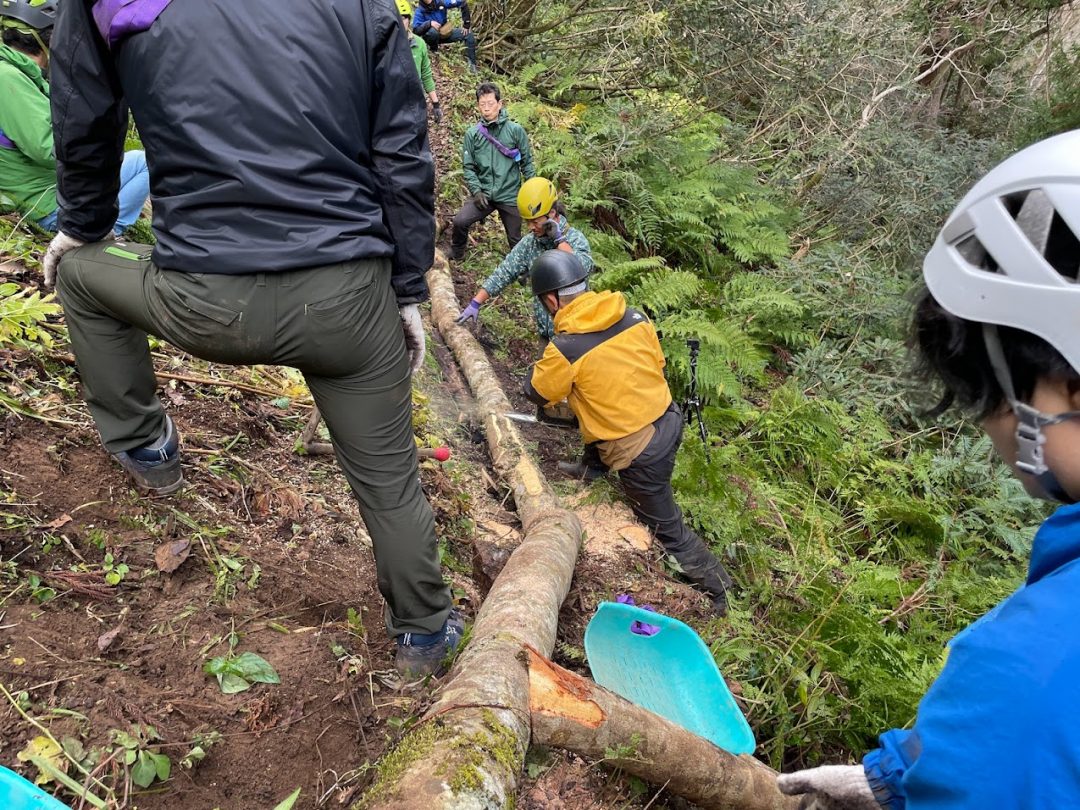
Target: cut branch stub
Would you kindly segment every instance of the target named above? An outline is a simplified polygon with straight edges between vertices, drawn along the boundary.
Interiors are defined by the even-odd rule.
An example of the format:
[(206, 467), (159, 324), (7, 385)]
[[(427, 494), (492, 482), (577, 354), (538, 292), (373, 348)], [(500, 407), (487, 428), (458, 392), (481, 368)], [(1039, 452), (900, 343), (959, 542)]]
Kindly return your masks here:
[(735, 756), (673, 723), (630, 702), (584, 678), (555, 665), (535, 650), (529, 650), (530, 709), (534, 742), (564, 749), (594, 761), (603, 761), (691, 801), (706, 810), (794, 810), (800, 799), (782, 795), (775, 785), (776, 773), (751, 756)]

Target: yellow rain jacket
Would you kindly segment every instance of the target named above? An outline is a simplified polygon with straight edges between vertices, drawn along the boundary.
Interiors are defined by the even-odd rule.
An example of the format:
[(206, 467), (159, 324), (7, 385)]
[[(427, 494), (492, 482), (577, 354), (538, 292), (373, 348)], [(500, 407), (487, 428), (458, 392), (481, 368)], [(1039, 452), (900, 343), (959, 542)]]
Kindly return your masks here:
[(653, 434), (652, 424), (671, 406), (672, 398), (663, 373), (665, 361), (654, 327), (643, 314), (627, 306), (621, 292), (590, 292), (582, 294), (557, 312), (554, 319), (556, 335), (546, 348), (543, 356), (532, 368), (525, 385), (526, 394), (534, 401), (545, 404), (557, 402), (565, 398), (578, 419), (585, 443), (599, 442), (601, 458), (614, 469), (624, 468), (647, 445)]

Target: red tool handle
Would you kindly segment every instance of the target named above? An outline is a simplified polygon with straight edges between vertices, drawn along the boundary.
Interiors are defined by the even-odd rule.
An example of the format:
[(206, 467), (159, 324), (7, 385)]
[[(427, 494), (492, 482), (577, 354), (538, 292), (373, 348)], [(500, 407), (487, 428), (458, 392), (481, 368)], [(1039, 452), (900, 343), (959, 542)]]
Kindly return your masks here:
[(450, 458), (451, 454), (449, 448), (445, 447), (439, 447), (437, 448), (419, 448), (417, 452), (420, 458), (432, 458), (440, 462), (445, 462)]

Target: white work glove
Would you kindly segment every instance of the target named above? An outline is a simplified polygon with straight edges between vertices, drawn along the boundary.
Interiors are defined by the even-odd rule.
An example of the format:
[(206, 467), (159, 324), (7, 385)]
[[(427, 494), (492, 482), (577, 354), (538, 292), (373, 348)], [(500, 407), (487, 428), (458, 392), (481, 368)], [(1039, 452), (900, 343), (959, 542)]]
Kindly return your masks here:
[(789, 795), (806, 794), (799, 806), (800, 810), (881, 810), (881, 806), (874, 797), (862, 765), (840, 766), (832, 765), (798, 771), (777, 776), (777, 786), (782, 793)]
[(399, 310), (406, 346), (409, 356), (411, 374), (415, 374), (422, 366), (425, 355), (425, 335), (423, 324), (417, 304), (407, 304), (400, 306)]
[(87, 243), (59, 231), (51, 241), (43, 259), (44, 281), (47, 288), (53, 288), (55, 285), (58, 265), (62, 257), (71, 250), (82, 246)]

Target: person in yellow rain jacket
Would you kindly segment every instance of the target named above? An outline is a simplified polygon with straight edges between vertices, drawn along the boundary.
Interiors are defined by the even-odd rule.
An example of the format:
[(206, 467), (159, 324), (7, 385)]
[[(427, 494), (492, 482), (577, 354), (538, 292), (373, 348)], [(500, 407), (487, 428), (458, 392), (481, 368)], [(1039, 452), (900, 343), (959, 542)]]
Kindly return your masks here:
[(531, 368), (525, 383), (525, 396), (544, 407), (566, 399), (579, 422), (589, 464), (559, 465), (564, 471), (587, 478), (590, 471), (616, 471), (636, 517), (650, 528), (694, 585), (709, 595), (718, 614), (726, 613), (731, 577), (699, 536), (687, 526), (672, 492), (671, 478), (684, 424), (680, 408), (674, 403), (663, 372), (665, 361), (654, 326), (642, 313), (628, 307), (622, 293), (588, 291), (588, 272), (574, 253), (548, 249), (533, 262), (530, 272), (533, 293), (554, 319), (555, 334), (540, 360)]

